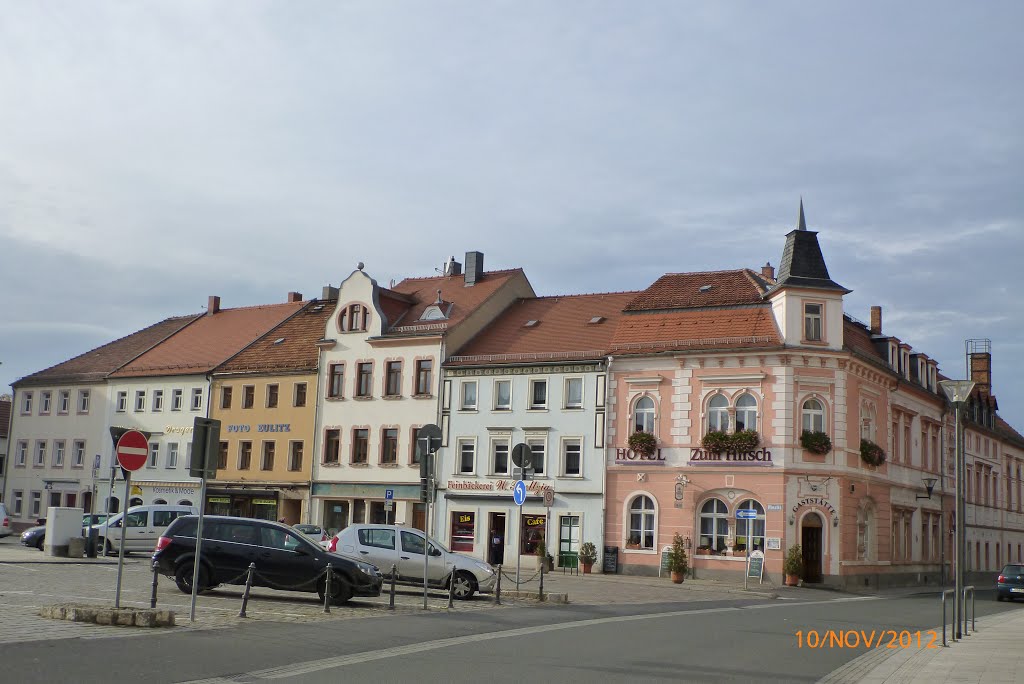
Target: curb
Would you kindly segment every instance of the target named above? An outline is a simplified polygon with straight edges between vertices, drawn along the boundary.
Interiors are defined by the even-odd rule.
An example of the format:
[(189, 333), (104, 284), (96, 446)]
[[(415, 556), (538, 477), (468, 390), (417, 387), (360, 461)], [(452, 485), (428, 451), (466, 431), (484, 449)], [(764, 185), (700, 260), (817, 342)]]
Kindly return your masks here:
[(542, 598), (539, 592), (523, 591), (505, 591), (501, 593), (503, 598), (518, 599), (525, 599), (534, 600), (540, 603), (549, 603), (568, 604), (570, 601), (567, 593), (559, 593), (545, 592)]
[(46, 618), (104, 625), (147, 627), (169, 627), (175, 625), (175, 611), (164, 610), (129, 608), (118, 609), (99, 606), (91, 606), (76, 604), (59, 604), (40, 608), (39, 615)]

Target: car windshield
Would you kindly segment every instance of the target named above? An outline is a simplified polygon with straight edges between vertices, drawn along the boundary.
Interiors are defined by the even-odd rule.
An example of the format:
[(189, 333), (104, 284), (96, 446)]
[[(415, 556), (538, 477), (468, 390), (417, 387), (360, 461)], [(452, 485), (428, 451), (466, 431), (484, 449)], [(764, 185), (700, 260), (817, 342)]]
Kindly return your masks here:
[(316, 525), (305, 524), (294, 525), (294, 529), (298, 530), (298, 531), (308, 535), (321, 534), (322, 532), (320, 527)]
[(1019, 575), (1024, 574), (1024, 565), (1006, 565), (1003, 569), (1001, 574), (1008, 575)]

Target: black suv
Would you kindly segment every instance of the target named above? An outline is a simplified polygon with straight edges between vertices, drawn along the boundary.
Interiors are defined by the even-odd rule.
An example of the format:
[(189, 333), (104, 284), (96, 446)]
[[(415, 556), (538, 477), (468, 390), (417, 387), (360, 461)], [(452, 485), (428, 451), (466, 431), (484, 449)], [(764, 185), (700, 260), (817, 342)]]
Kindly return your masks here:
[[(223, 584), (245, 584), (249, 563), (255, 563), (253, 585), (285, 590), (317, 592), (321, 600), (325, 600), (327, 565), (331, 564), (333, 571), (330, 583), (331, 602), (338, 606), (354, 596), (371, 597), (380, 595), (383, 582), (381, 574), (376, 566), (327, 551), (287, 525), (269, 521), (225, 516), (203, 516), (203, 541), (200, 563), (198, 586), (201, 591)], [(152, 558), (160, 573), (173, 578), (181, 591), (191, 594), (195, 563), (197, 516), (183, 516), (174, 520), (159, 539)]]

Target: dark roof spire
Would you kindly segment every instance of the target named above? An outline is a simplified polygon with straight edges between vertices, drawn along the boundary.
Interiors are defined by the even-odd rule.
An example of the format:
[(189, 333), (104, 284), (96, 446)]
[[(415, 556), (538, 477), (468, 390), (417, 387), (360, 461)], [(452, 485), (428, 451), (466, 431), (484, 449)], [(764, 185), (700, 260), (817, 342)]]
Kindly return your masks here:
[(788, 234), (780, 265), (776, 284), (764, 296), (768, 296), (786, 286), (790, 286), (840, 291), (845, 294), (851, 291), (831, 280), (817, 238), (817, 231), (807, 231), (803, 205), (801, 196), (798, 220), (798, 227)]
[(807, 230), (802, 199), (802, 195), (800, 198), (798, 222), (797, 230), (803, 231)]

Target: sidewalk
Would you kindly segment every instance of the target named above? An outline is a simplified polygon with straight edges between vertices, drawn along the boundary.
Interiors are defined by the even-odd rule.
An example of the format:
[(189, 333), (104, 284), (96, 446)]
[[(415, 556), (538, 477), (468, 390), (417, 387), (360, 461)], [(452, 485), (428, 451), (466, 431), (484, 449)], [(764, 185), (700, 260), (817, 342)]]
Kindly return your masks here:
[(820, 680), (819, 684), (861, 683), (874, 684), (1009, 684), (1024, 681), (1024, 651), (1021, 647), (1021, 637), (1024, 633), (1024, 609), (980, 618), (977, 622), (977, 629), (958, 642), (949, 641), (950, 646), (931, 649), (875, 649), (864, 654)]
[[(5, 540), (0, 545), (0, 564), (79, 564), (102, 565), (117, 564), (117, 556), (90, 558), (86, 557), (78, 558), (55, 557), (42, 552), (35, 548), (27, 547), (9, 540)], [(125, 558), (125, 564), (148, 560), (146, 555), (137, 553)]]

